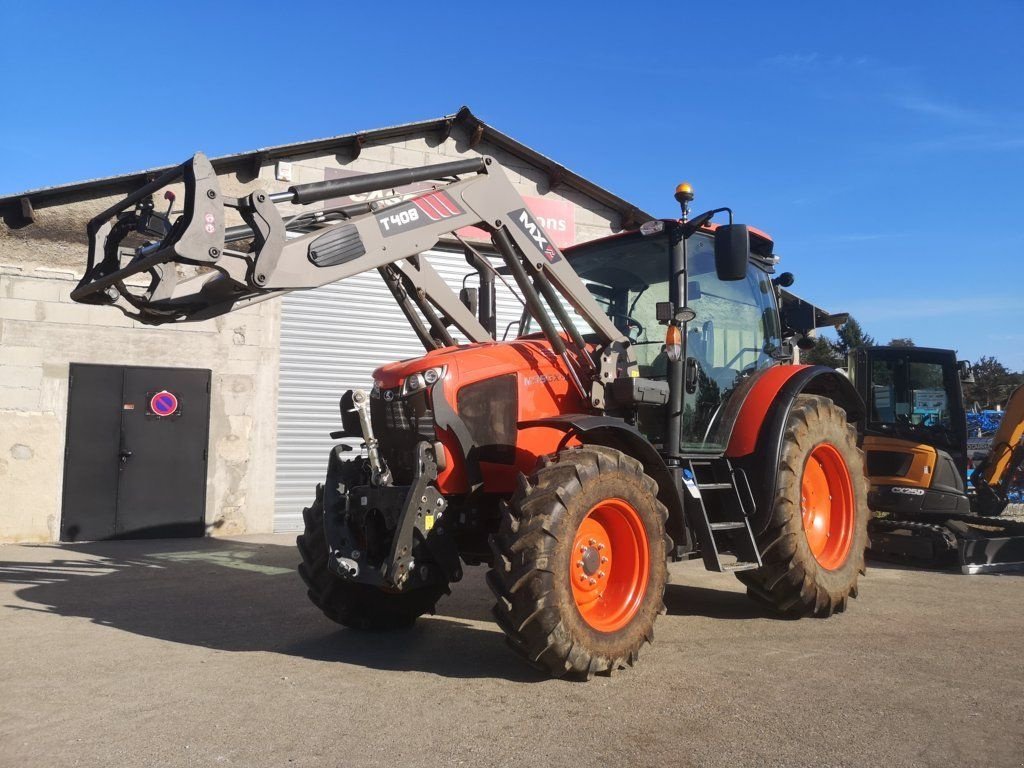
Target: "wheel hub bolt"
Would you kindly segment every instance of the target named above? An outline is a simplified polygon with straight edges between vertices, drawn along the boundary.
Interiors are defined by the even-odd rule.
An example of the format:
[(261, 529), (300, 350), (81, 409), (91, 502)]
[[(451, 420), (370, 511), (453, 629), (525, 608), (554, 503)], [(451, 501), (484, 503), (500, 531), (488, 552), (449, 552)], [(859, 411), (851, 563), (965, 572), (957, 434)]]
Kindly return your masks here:
[(596, 584), (596, 580), (592, 578), (588, 580), (590, 585), (594, 585)]

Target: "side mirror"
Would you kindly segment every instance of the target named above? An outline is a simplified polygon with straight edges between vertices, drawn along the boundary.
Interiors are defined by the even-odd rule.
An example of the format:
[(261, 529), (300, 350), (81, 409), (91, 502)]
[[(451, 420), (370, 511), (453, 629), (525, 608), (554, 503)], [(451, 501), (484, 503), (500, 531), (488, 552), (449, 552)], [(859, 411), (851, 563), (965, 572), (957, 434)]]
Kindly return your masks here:
[(750, 244), (749, 231), (747, 225), (721, 225), (715, 230), (714, 251), (716, 274), (719, 279), (725, 281), (734, 281), (744, 279), (747, 273), (747, 268), (750, 256)]
[(795, 281), (793, 273), (789, 272), (783, 272), (772, 280), (772, 283), (782, 288), (787, 288), (793, 285)]
[(479, 303), (479, 290), (474, 287), (460, 289), (459, 297), (460, 301), (472, 314), (477, 315)]
[(974, 383), (975, 379), (972, 366), (970, 362), (965, 360), (958, 361), (958, 369), (961, 382), (968, 383)]

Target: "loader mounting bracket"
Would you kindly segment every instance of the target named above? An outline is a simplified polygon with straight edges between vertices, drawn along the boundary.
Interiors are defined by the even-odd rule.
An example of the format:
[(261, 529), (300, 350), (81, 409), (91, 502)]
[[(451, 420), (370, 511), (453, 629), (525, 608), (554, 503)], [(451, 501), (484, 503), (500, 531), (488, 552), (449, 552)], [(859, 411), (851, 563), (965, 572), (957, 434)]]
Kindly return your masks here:
[(341, 461), (336, 451), (332, 453), (325, 497), (325, 528), (328, 544), (328, 564), (333, 573), (346, 580), (396, 591), (420, 587), (430, 583), (457, 581), (462, 575), (453, 531), (445, 529), (447, 501), (435, 485), (438, 472), (433, 445), (423, 440), (417, 447), (417, 467), (411, 486), (361, 484), (349, 486), (344, 480), (366, 479), (364, 460)]

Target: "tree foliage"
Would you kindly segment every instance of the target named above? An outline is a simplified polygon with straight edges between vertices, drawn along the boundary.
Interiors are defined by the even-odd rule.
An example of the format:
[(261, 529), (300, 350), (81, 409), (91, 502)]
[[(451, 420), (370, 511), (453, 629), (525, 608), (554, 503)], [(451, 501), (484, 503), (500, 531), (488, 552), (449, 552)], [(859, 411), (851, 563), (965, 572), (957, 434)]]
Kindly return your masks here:
[(901, 337), (897, 338), (890, 339), (888, 346), (896, 347), (909, 348), (915, 347), (916, 345), (912, 338), (906, 337)]
[(848, 355), (850, 351), (859, 347), (870, 346), (875, 346), (875, 339), (865, 332), (857, 320), (851, 316), (844, 324), (837, 329), (837, 339), (833, 341), (821, 336), (816, 338), (815, 347), (811, 350), (801, 352), (801, 362), (838, 368), (847, 366)]
[(1024, 373), (1016, 373), (1012, 372), (993, 356), (980, 357), (973, 367), (975, 382), (964, 384), (964, 394), (966, 402), (970, 404), (977, 403), (983, 408), (991, 408), (1005, 403), (1013, 389), (1024, 382)]
[(837, 340), (834, 345), (837, 352), (845, 362), (850, 351), (862, 347), (870, 347), (875, 346), (875, 339), (865, 332), (860, 324), (854, 317), (850, 316), (847, 321), (837, 329)]
[(813, 349), (805, 351), (801, 351), (800, 361), (807, 364), (828, 366), (834, 368), (842, 367), (845, 363), (836, 351), (833, 343), (824, 337), (817, 337), (815, 341), (815, 345)]

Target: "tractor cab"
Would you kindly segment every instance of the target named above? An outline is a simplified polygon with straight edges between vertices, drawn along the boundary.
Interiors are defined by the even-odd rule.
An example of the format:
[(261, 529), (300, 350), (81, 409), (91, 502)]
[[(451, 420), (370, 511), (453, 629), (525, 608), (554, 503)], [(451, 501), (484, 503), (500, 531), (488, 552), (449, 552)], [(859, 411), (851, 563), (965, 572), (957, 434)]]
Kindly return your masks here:
[[(667, 454), (722, 454), (725, 449), (736, 411), (727, 406), (753, 374), (784, 359), (777, 299), (772, 277), (775, 262), (770, 238), (755, 230), (750, 230), (750, 252), (736, 279), (724, 279), (716, 265), (716, 227), (705, 225), (694, 230), (678, 220), (651, 221), (640, 231), (605, 238), (568, 249), (565, 254), (575, 272), (617, 328), (630, 339), (640, 378), (665, 383), (669, 389), (668, 402), (638, 409), (638, 428), (658, 449)], [(666, 442), (669, 422), (666, 411), (681, 403), (682, 421), (677, 444)], [(684, 264), (680, 280), (674, 279), (673, 263)], [(678, 390), (673, 386), (672, 369), (679, 371)], [(582, 332), (587, 331), (581, 319), (573, 317)], [(533, 330), (528, 317), (524, 319), (527, 332)], [(718, 261), (723, 258), (720, 237)]]

